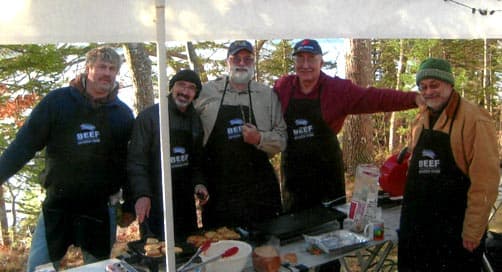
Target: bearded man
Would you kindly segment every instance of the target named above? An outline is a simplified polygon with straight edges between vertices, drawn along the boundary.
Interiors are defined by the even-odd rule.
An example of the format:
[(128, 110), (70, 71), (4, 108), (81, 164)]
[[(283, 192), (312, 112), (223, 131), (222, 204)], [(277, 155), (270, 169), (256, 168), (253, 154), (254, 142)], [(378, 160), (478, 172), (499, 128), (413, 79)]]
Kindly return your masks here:
[(27, 267), (27, 272), (35, 271), (37, 266), (52, 263), (54, 269), (59, 269), (60, 262), (70, 245), (78, 246), (82, 250), (84, 263), (91, 263), (109, 258), (113, 244), (110, 238), (115, 236), (114, 218), (110, 217), (112, 199), (126, 182), (126, 159), (127, 147), (134, 119), (132, 112), (117, 96), (119, 88), (116, 78), (122, 63), (121, 56), (111, 47), (98, 47), (90, 50), (86, 55), (85, 72), (73, 79), (68, 86), (50, 91), (34, 108), (13, 141), (0, 157), (0, 186), (32, 159), (38, 151), (45, 149), (45, 170), (40, 174), (41, 184), (46, 190), (41, 212), (32, 239)]
[(207, 188), (211, 193), (211, 199), (205, 208), (203, 217), (205, 227), (214, 227), (224, 225), (246, 227), (253, 222), (260, 222), (275, 216), (281, 211), (281, 200), (278, 179), (268, 159), (286, 148), (286, 125), (281, 112), (281, 107), (276, 94), (267, 86), (252, 80), (255, 69), (253, 47), (248, 41), (239, 40), (231, 43), (227, 56), (228, 75), (206, 83), (194, 105), (201, 118), (204, 134), (204, 146), (206, 161), (204, 165), (207, 179)]
[[(174, 231), (176, 241), (184, 241), (188, 235), (197, 230), (197, 222), (194, 195), (200, 196), (200, 204), (204, 205), (208, 197), (200, 166), (202, 150), (202, 131), (199, 118), (194, 109), (192, 102), (197, 96), (201, 89), (201, 83), (199, 75), (191, 70), (181, 70), (174, 75), (169, 82), (169, 92), (167, 96), (169, 117), (170, 159), (172, 183)], [(130, 201), (134, 202), (134, 210), (140, 226), (140, 234), (142, 239), (154, 237), (165, 241), (164, 228), (164, 215), (161, 162), (159, 104), (155, 104), (139, 113), (134, 124), (128, 151), (127, 168), (129, 185), (124, 189), (124, 194)]]

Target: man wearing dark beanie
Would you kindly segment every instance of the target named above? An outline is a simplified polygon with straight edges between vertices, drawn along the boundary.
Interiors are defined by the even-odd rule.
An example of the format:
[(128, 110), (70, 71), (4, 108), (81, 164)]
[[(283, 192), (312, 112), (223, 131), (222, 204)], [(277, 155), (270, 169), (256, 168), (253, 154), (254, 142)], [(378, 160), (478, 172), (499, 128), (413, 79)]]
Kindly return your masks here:
[(489, 215), (493, 204), (496, 199), (500, 177), (496, 134), (494, 122), (486, 110), (462, 98), (454, 89), (455, 81), (450, 64), (444, 59), (429, 58), (422, 62), (416, 76), (416, 82), (427, 106), (422, 108), (412, 130), (410, 149), (412, 153), (410, 160), (400, 220), (398, 256), (398, 271), (480, 271), (482, 266), (482, 257)]
[[(174, 225), (175, 239), (178, 243), (184, 241), (188, 235), (197, 230), (197, 225), (194, 195), (201, 195), (200, 204), (206, 204), (208, 193), (200, 169), (200, 161), (202, 149), (202, 131), (199, 117), (194, 110), (192, 102), (198, 95), (201, 89), (201, 82), (198, 74), (191, 70), (182, 70), (175, 74), (169, 82), (168, 106), (169, 114), (170, 156), (172, 180)], [(152, 237), (164, 240), (162, 187), (161, 158), (159, 119), (159, 105), (155, 104), (139, 113), (134, 124), (128, 152), (127, 168), (129, 181), (124, 195), (135, 204), (135, 211), (140, 227), (141, 239)]]

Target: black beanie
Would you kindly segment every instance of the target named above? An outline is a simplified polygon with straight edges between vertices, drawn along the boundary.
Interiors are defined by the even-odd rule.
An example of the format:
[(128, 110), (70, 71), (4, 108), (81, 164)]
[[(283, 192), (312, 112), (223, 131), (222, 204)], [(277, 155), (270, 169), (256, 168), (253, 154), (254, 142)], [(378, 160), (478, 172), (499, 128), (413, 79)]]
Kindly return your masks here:
[(171, 90), (175, 83), (176, 82), (181, 80), (190, 82), (196, 85), (197, 91), (195, 97), (196, 98), (197, 98), (199, 94), (202, 87), (202, 86), (199, 75), (195, 72), (191, 70), (182, 70), (178, 72), (170, 79), (169, 84), (169, 90)]

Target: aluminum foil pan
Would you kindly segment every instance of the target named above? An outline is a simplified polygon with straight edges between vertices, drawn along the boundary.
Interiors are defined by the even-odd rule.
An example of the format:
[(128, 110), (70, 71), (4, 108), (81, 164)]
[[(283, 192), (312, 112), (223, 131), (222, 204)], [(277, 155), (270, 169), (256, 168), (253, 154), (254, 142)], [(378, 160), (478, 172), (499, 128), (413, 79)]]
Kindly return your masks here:
[(315, 236), (303, 235), (305, 240), (309, 244), (314, 245), (326, 253), (339, 252), (347, 251), (359, 248), (363, 246), (370, 241), (367, 237), (352, 232), (347, 230), (335, 230), (337, 231), (330, 232)]

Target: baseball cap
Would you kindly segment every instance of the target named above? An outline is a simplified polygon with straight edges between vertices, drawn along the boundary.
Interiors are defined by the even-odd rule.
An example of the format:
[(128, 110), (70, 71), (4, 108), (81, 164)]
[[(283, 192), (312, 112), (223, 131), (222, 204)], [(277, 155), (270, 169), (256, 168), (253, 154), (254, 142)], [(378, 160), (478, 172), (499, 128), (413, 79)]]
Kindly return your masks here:
[(317, 55), (322, 55), (322, 50), (321, 48), (316, 40), (308, 39), (303, 39), (295, 44), (293, 54), (293, 56), (297, 54), (302, 52), (306, 52), (311, 53)]
[(253, 47), (251, 43), (245, 40), (236, 40), (230, 44), (227, 55), (227, 57), (231, 55), (233, 55), (242, 50), (246, 50), (252, 53), (253, 53)]

